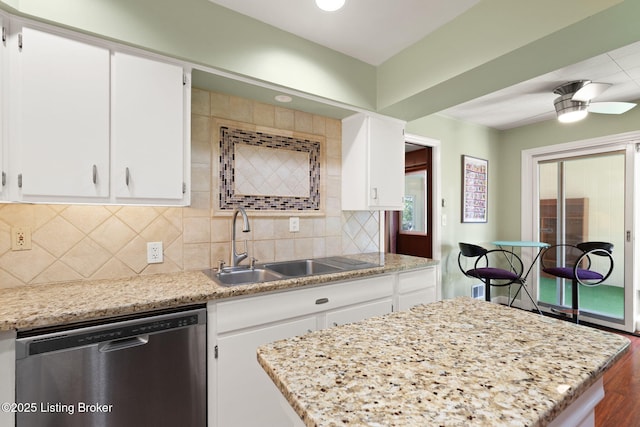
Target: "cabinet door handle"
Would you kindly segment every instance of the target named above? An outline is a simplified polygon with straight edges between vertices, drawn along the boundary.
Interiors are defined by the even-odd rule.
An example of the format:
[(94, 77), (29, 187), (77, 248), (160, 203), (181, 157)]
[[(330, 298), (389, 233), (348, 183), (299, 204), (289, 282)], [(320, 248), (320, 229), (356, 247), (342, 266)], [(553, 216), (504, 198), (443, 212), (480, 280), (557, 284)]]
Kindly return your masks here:
[(22, 188), (23, 182), (23, 177), (21, 172), (19, 175), (18, 173), (18, 187), (21, 188)]
[(6, 172), (3, 171), (2, 174), (2, 186), (4, 187), (6, 184)]
[(92, 168), (92, 181), (94, 185), (97, 183), (97, 166), (94, 164)]
[(372, 199), (376, 200), (377, 198), (378, 200), (378, 191), (377, 187), (373, 187), (375, 188), (372, 188)]
[(126, 186), (129, 186), (130, 182), (130, 171), (128, 167), (126, 167), (125, 172), (125, 178)]
[(316, 306), (317, 305), (324, 304), (329, 302), (329, 299), (327, 298), (320, 298), (315, 301)]

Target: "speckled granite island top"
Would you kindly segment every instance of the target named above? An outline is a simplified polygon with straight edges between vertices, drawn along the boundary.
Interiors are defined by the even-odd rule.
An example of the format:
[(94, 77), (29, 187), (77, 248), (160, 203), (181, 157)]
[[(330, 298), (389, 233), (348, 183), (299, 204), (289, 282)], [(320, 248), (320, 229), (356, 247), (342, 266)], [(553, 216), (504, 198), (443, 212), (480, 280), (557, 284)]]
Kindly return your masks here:
[(346, 280), (403, 270), (437, 265), (437, 261), (410, 256), (379, 253), (352, 255), (349, 257), (381, 265), (378, 267), (318, 276), (304, 277), (230, 287), (219, 286), (203, 273), (199, 271), (152, 275), (110, 280), (82, 281), (44, 285), (37, 285), (0, 289), (0, 331), (23, 329), (64, 324), (203, 303), (211, 300), (278, 291), (322, 284), (340, 280)]
[(459, 298), (415, 307), (410, 310), (315, 332), (263, 346), (258, 349), (259, 362), (307, 426), (439, 426), (545, 426), (587, 389), (628, 349), (629, 341), (621, 336), (470, 298)]

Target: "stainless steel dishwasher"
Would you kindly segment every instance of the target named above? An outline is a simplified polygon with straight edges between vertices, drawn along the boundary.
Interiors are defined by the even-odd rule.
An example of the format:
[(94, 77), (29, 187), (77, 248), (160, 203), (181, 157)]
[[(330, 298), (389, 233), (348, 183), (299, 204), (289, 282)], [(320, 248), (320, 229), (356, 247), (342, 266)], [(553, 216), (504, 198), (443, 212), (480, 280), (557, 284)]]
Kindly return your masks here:
[(184, 311), (165, 312), (148, 316), (124, 318), (100, 324), (85, 324), (73, 329), (19, 332), (16, 344), (16, 427), (45, 426), (85, 427), (206, 426), (207, 415), (206, 396), (206, 310), (201, 307)]

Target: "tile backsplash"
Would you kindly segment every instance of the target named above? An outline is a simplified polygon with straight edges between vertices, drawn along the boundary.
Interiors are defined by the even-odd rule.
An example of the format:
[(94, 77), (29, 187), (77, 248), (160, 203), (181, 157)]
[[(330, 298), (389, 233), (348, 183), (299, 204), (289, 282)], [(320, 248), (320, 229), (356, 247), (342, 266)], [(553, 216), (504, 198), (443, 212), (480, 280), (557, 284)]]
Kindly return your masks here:
[[(119, 278), (147, 274), (211, 268), (220, 259), (228, 262), (230, 253), (231, 217), (213, 216), (212, 204), (218, 197), (218, 183), (212, 169), (212, 145), (217, 143), (216, 135), (212, 135), (213, 122), (217, 118), (270, 127), (280, 130), (318, 135), (325, 138), (326, 176), (323, 214), (318, 216), (300, 216), (300, 232), (289, 233), (289, 217), (298, 214), (286, 212), (281, 216), (258, 216), (248, 211), (252, 231), (248, 233), (237, 232), (240, 251), (246, 239), (250, 255), (262, 262), (300, 258), (378, 251), (380, 215), (376, 212), (342, 212), (340, 205), (341, 122), (337, 120), (227, 95), (192, 89), (192, 194), (190, 207), (149, 207), (24, 204), (0, 204), (0, 288), (31, 284), (38, 285), (68, 281)], [(27, 227), (32, 233), (32, 250), (11, 251), (11, 227)], [(164, 262), (160, 264), (146, 264), (146, 242), (163, 241)]]

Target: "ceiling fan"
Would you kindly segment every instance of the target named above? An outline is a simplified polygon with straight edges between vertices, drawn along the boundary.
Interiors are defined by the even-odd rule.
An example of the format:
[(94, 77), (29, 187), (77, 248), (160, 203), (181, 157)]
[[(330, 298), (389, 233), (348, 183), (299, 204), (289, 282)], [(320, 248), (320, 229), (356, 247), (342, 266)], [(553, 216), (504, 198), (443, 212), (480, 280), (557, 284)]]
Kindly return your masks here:
[(581, 80), (565, 83), (555, 88), (552, 92), (560, 96), (554, 100), (554, 105), (559, 121), (565, 123), (574, 122), (585, 118), (589, 112), (607, 114), (621, 114), (636, 106), (636, 103), (624, 102), (590, 102), (601, 94), (612, 85), (608, 83), (603, 83), (593, 82), (589, 80)]

